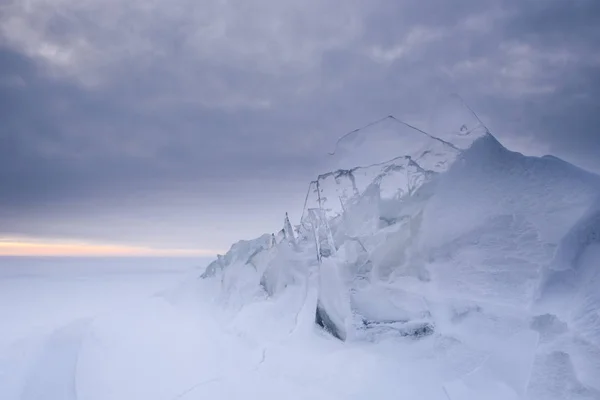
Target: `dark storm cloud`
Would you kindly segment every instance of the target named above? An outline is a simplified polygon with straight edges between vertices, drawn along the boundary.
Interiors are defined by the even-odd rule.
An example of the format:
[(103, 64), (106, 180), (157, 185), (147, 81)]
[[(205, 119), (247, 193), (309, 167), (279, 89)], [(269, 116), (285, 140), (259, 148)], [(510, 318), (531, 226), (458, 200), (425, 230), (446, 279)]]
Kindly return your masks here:
[[(316, 1), (274, 3), (270, 1), (230, 2), (180, 0), (162, 3), (89, 1), (34, 2), (26, 12), (20, 2), (7, 3), (2, 14), (0, 34), (0, 198), (4, 232), (19, 233), (111, 237), (111, 230), (97, 228), (105, 221), (129, 220), (126, 237), (164, 238), (166, 229), (171, 240), (225, 246), (229, 240), (264, 229), (276, 230), (280, 212), (298, 206), (293, 199), (301, 198), (307, 181), (321, 168), (325, 153), (340, 134), (388, 114), (418, 119), (440, 92), (459, 91), (507, 146), (535, 154), (549, 151), (587, 167), (600, 170), (596, 154), (600, 154), (599, 108), (600, 24), (597, 0), (497, 1), (374, 2)], [(216, 238), (209, 230), (227, 232)], [(188, 221), (193, 214), (198, 226)]]
[[(293, 177), (298, 165), (304, 168), (312, 154), (296, 154), (279, 138), (284, 135), (283, 121), (258, 115), (263, 112), (244, 111), (236, 112), (188, 107), (184, 103), (173, 109), (144, 111), (129, 102), (145, 100), (150, 85), (141, 86), (136, 100), (128, 89), (114, 88), (110, 91), (87, 91), (62, 79), (48, 79), (42, 76), (30, 59), (12, 51), (2, 50), (0, 56), (3, 61), (2, 77), (17, 77), (14, 84), (3, 87), (2, 127), (1, 172), (3, 196), (15, 196), (15, 205), (30, 201), (47, 201), (55, 196), (71, 197), (76, 190), (92, 191), (117, 189), (124, 184), (131, 191), (131, 185), (160, 184), (174, 178), (183, 182), (196, 182), (203, 179), (226, 179), (243, 180), (251, 178), (256, 171), (268, 178)], [(40, 196), (30, 196), (29, 192), (35, 192)], [(12, 190), (17, 185), (24, 190)], [(279, 131), (276, 126), (278, 122), (282, 124)], [(267, 126), (271, 121), (275, 126)]]
[(546, 140), (554, 152), (564, 151), (567, 157), (597, 171), (600, 167), (597, 154), (600, 154), (600, 115), (597, 111), (600, 107), (600, 58), (597, 54), (600, 47), (600, 3), (592, 0), (572, 2), (554, 0), (547, 2), (527, 2), (527, 7), (508, 24), (506, 31), (534, 47), (555, 55), (541, 61), (541, 76), (555, 85), (555, 91), (546, 96), (541, 96), (524, 105), (529, 115), (526, 122), (534, 131), (538, 140)]

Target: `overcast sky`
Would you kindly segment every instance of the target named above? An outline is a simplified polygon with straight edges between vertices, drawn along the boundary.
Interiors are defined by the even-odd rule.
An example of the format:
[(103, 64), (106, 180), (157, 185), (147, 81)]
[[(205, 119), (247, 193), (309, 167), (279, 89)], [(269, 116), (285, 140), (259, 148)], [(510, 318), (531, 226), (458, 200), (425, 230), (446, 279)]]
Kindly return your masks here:
[(504, 144), (513, 149), (532, 154), (552, 153), (588, 169), (600, 169), (600, 0), (361, 0), (2, 0), (0, 10), (0, 236), (73, 239), (151, 246), (225, 250), (233, 241), (280, 229), (284, 211), (299, 217), (308, 181), (316, 174), (323, 157), (341, 134), (388, 114), (408, 118), (427, 108), (432, 93), (456, 91), (465, 99)]

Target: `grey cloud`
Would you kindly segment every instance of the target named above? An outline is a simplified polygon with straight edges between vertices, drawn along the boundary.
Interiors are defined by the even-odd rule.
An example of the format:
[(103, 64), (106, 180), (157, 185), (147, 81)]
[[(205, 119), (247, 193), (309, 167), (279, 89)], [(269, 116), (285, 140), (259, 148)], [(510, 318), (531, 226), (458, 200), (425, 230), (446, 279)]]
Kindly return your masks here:
[(529, 1), (514, 3), (512, 9), (512, 17), (508, 25), (508, 33), (515, 37), (523, 37), (527, 40), (535, 40), (540, 46), (561, 46), (567, 44), (571, 47), (577, 47), (595, 42), (599, 39), (600, 33), (597, 28), (600, 17), (600, 4), (593, 0), (583, 0), (575, 2), (560, 0), (551, 0), (543, 2), (528, 0)]
[[(217, 217), (229, 213), (246, 219), (246, 232), (277, 229), (280, 217), (272, 214), (291, 209), (304, 192), (306, 183), (322, 167), (325, 152), (341, 134), (387, 114), (418, 121), (440, 92), (458, 91), (488, 123), (500, 139), (526, 152), (539, 153), (548, 150), (586, 167), (599, 170), (598, 100), (600, 60), (592, 49), (600, 47), (597, 1), (552, 0), (547, 2), (506, 0), (491, 1), (373, 2), (312, 1), (276, 3), (262, 0), (250, 3), (176, 1), (151, 4), (144, 1), (117, 2), (111, 6), (96, 0), (62, 2), (60, 8), (35, 3), (27, 14), (19, 1), (10, 3), (2, 17), (0, 64), (0, 141), (0, 204), (5, 208), (2, 221), (12, 232), (52, 234), (52, 224), (60, 218), (60, 234), (110, 237), (110, 229), (94, 226), (92, 210), (101, 226), (102, 218), (129, 220), (127, 239), (146, 233), (155, 240), (164, 232), (189, 244), (190, 235), (222, 247), (239, 236), (233, 216), (224, 223)], [(156, 209), (156, 228), (148, 228), (136, 209)], [(177, 232), (191, 214), (204, 225)], [(219, 228), (224, 231), (217, 241), (208, 231)], [(176, 204), (185, 197), (185, 206)]]

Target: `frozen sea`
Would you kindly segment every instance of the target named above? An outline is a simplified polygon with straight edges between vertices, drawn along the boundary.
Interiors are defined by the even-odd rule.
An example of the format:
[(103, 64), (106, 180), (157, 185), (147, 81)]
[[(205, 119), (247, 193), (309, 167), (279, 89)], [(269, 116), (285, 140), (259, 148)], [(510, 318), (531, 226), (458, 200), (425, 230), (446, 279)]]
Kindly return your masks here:
[[(440, 340), (393, 340), (376, 343), (343, 343), (314, 326), (314, 305), (303, 287), (292, 287), (274, 301), (258, 301), (239, 308), (220, 307), (215, 297), (218, 290), (213, 284), (196, 279), (208, 261), (203, 259), (61, 258), (1, 258), (0, 265), (0, 400), (95, 400), (256, 399), (394, 399), (401, 398), (448, 399), (440, 382), (460, 375), (481, 361), (483, 355)], [(445, 358), (453, 353), (461, 354), (450, 363), (437, 363), (438, 354)]]
[[(87, 398), (77, 378), (88, 379), (91, 375), (101, 378), (94, 366), (85, 366), (84, 349), (94, 349), (94, 331), (105, 323), (114, 335), (137, 334), (139, 350), (144, 353), (144, 338), (157, 327), (141, 323), (134, 326), (136, 316), (142, 309), (149, 310), (161, 303), (161, 292), (177, 286), (182, 280), (195, 275), (198, 267), (204, 267), (207, 260), (187, 258), (76, 258), (1, 257), (0, 265), (0, 399), (64, 399)], [(110, 326), (112, 319), (120, 317), (130, 320)], [(125, 398), (116, 393), (113, 398)]]
[(169, 259), (0, 258), (0, 398), (4, 400), (82, 400), (319, 399), (520, 400), (512, 388), (530, 387), (531, 399), (599, 399), (594, 387), (599, 372), (595, 347), (568, 332), (545, 329), (543, 338), (560, 335), (559, 351), (542, 343), (529, 326), (530, 317), (515, 309), (486, 304), (461, 310), (460, 322), (444, 322), (444, 312), (438, 315), (436, 328), (440, 333), (418, 339), (383, 334), (376, 340), (342, 342), (315, 326), (316, 294), (309, 285), (292, 285), (274, 298), (258, 298), (238, 304), (222, 296), (222, 281), (198, 279), (208, 260), (179, 258)]

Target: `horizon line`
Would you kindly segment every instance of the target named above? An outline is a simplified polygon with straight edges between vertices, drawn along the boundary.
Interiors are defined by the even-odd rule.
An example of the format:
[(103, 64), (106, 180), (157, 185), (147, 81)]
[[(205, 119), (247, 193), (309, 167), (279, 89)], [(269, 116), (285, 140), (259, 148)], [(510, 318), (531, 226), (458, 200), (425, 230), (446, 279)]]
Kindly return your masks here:
[(115, 257), (215, 257), (221, 251), (209, 249), (171, 248), (161, 248), (146, 246), (93, 242), (70, 239), (50, 239), (14, 237), (0, 237), (0, 257)]

